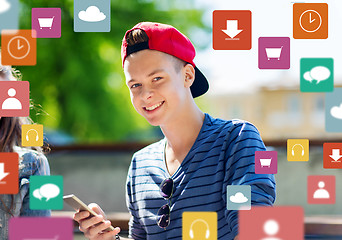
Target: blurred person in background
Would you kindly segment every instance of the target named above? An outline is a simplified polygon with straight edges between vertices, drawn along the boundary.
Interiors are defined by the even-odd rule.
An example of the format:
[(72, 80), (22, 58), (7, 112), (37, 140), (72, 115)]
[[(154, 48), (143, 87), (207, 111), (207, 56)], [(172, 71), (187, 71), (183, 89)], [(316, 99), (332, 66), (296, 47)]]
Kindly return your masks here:
[[(51, 210), (31, 210), (29, 206), (29, 178), (33, 175), (50, 175), (50, 167), (47, 159), (43, 153), (41, 148), (37, 147), (33, 148), (25, 147), (21, 147), (21, 128), (22, 124), (32, 124), (32, 120), (27, 117), (0, 117), (0, 145), (1, 153), (7, 153), (14, 152), (19, 154), (19, 179), (18, 183), (19, 187), (19, 193), (14, 195), (6, 194), (0, 194), (0, 239), (4, 240), (8, 239), (8, 222), (11, 217), (28, 216), (51, 216)], [(20, 73), (8, 66), (2, 66), (0, 63), (0, 81), (15, 81), (20, 80)]]

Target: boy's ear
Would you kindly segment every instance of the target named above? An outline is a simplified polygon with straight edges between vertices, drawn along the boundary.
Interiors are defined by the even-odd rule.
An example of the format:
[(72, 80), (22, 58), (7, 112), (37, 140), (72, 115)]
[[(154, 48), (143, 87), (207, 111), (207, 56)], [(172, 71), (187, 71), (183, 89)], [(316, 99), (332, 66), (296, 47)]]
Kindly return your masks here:
[(185, 87), (189, 87), (190, 89), (190, 87), (193, 83), (195, 78), (195, 71), (194, 67), (190, 64), (189, 63), (185, 65), (183, 71), (184, 69), (184, 75), (185, 79), (184, 84)]

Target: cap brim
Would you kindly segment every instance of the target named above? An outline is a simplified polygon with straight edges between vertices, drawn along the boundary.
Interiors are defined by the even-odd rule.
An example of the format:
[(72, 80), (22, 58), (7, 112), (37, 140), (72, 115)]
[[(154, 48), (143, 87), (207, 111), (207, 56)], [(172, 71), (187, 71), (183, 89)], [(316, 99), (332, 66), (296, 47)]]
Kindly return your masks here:
[(200, 96), (207, 92), (209, 88), (209, 84), (206, 78), (202, 72), (196, 67), (195, 68), (195, 79), (191, 87), (190, 88), (193, 98), (199, 97)]

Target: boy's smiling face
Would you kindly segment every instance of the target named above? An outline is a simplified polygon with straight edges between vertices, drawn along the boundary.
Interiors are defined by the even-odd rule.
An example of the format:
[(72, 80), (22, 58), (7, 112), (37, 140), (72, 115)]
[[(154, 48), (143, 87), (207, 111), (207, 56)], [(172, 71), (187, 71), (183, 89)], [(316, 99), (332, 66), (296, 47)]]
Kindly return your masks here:
[(158, 126), (166, 124), (185, 109), (187, 98), (192, 98), (190, 88), (195, 76), (194, 69), (190, 64), (183, 66), (177, 67), (177, 60), (172, 56), (162, 52), (147, 49), (131, 54), (126, 58), (124, 66), (124, 71), (126, 79), (126, 83), (130, 91), (131, 99), (133, 105), (137, 112), (143, 116), (151, 125)]

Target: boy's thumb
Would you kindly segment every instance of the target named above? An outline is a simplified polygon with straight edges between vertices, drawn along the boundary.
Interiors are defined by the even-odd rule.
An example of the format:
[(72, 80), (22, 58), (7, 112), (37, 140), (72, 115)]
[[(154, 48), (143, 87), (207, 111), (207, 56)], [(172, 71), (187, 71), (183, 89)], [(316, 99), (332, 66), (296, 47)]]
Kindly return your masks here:
[(91, 203), (87, 206), (90, 208), (96, 213), (103, 216), (104, 218), (106, 217), (104, 213), (98, 204), (94, 203)]

